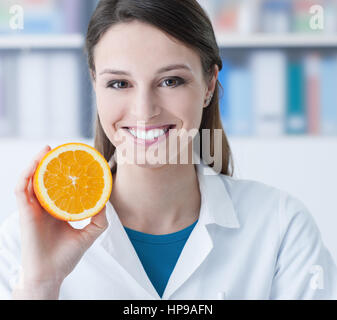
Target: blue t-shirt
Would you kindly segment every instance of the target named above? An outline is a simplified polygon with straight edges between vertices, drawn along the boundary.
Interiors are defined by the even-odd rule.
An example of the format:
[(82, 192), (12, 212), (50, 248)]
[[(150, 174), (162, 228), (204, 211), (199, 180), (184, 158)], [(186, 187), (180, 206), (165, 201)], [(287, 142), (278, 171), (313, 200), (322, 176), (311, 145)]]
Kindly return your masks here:
[(189, 236), (198, 220), (190, 226), (184, 229), (174, 233), (162, 235), (155, 235), (144, 233), (124, 227), (129, 237), (148, 276), (159, 295), (161, 297), (182, 250)]

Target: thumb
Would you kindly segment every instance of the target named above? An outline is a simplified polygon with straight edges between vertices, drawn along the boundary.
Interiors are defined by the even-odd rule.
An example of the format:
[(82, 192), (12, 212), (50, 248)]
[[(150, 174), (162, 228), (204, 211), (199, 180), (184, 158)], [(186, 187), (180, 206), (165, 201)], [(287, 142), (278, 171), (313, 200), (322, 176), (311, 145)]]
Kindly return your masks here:
[(106, 205), (100, 212), (93, 217), (91, 219), (90, 223), (84, 228), (80, 230), (82, 237), (86, 243), (87, 247), (90, 247), (93, 243), (107, 228), (109, 224), (108, 223), (106, 215)]

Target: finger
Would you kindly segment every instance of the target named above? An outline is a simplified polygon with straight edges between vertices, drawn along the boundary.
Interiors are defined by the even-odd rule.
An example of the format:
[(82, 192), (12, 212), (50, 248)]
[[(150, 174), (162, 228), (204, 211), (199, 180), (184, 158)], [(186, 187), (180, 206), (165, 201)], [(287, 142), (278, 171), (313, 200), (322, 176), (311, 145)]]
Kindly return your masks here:
[(31, 162), (29, 167), (22, 173), (18, 182), (16, 186), (15, 191), (16, 196), (19, 201), (24, 201), (28, 200), (27, 197), (28, 196), (26, 192), (29, 184), (29, 182), (32, 176), (35, 171), (37, 164), (37, 162), (33, 161), (35, 162)]
[(33, 186), (33, 178), (31, 178), (28, 185), (27, 191), (27, 195), (31, 203), (36, 204), (38, 204), (38, 200), (35, 194)]
[(51, 149), (52, 148), (48, 145), (47, 145), (42, 149), (41, 149), (39, 153), (33, 158), (33, 161), (37, 161), (39, 164), (40, 162), (47, 152), (48, 153)]
[(30, 178), (29, 181), (27, 188), (27, 192), (26, 193), (28, 198), (32, 203), (33, 193), (34, 193), (33, 188), (32, 178)]
[(84, 228), (80, 230), (80, 235), (81, 233), (82, 239), (86, 242), (86, 246), (89, 247), (96, 239), (96, 238), (104, 232), (108, 226), (108, 222), (106, 216), (106, 205), (98, 214), (91, 218), (91, 222)]
[(44, 154), (50, 150), (49, 146), (44, 147), (31, 162), (29, 166), (23, 171), (15, 188), (15, 192), (16, 196), (19, 201), (29, 201), (27, 190), (29, 183), (30, 180), (35, 172), (36, 169), (40, 161)]
[(95, 225), (96, 227), (102, 230), (105, 230), (108, 226), (108, 221), (106, 215), (106, 205), (101, 211), (101, 212), (91, 218), (91, 222), (89, 223)]

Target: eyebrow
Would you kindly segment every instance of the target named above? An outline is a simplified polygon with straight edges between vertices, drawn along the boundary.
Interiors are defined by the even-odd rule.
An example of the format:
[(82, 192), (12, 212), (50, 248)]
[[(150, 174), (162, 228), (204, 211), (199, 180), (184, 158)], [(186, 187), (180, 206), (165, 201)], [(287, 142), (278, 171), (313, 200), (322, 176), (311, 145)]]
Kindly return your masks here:
[[(191, 72), (193, 71), (187, 65), (183, 64), (172, 64), (174, 65), (170, 65), (160, 68), (156, 73), (156, 75), (173, 70), (180, 69), (185, 69)], [(127, 72), (127, 71), (112, 69), (104, 69), (99, 75), (105, 74), (106, 73), (120, 75), (126, 75), (131, 76), (131, 73)]]

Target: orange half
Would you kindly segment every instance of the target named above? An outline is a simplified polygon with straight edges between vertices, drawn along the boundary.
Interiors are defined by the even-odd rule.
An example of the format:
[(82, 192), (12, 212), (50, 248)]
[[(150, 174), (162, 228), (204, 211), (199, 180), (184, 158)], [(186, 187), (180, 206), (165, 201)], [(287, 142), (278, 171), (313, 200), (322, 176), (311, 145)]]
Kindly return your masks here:
[(55, 148), (48, 152), (40, 162), (35, 172), (33, 179), (33, 186), (35, 194), (41, 205), (45, 210), (58, 219), (66, 221), (79, 221), (94, 216), (103, 209), (110, 197), (112, 189), (112, 176), (109, 165), (103, 156), (94, 148), (88, 145), (81, 143), (68, 143)]

